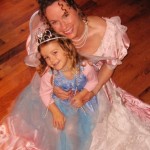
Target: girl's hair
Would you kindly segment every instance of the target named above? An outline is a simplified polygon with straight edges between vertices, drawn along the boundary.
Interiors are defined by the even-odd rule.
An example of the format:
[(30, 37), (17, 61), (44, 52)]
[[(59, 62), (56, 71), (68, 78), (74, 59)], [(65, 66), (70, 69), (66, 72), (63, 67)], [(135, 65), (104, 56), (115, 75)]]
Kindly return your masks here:
[[(81, 58), (78, 54), (75, 47), (74, 46), (71, 41), (71, 40), (68, 39), (58, 34), (53, 31), (48, 30), (46, 31), (50, 31), (51, 35), (50, 39), (49, 37), (46, 39), (42, 38), (45, 36), (46, 38), (47, 36), (46, 37), (43, 33), (43, 37), (40, 37), (38, 49), (39, 53), (41, 52), (41, 47), (44, 45), (46, 45), (53, 41), (57, 41), (60, 46), (66, 53), (68, 57), (71, 61), (72, 62), (72, 66), (74, 69), (78, 66), (76, 65), (79, 64), (81, 60)], [(41, 63), (39, 71), (41, 73), (43, 73), (47, 66), (47, 64), (44, 58), (41, 55), (40, 60)]]
[[(63, 11), (67, 11), (67, 10), (63, 8), (63, 4), (60, 3), (59, 0), (37, 0), (39, 5), (39, 14), (44, 21), (51, 27), (51, 25), (50, 25), (48, 20), (46, 16), (46, 8), (51, 5), (55, 2), (58, 1), (59, 6), (60, 6)], [(67, 3), (67, 5), (71, 7), (78, 12), (78, 14), (81, 18), (83, 20), (86, 22), (87, 22), (87, 18), (86, 16), (81, 10), (77, 4), (74, 0), (62, 0)]]

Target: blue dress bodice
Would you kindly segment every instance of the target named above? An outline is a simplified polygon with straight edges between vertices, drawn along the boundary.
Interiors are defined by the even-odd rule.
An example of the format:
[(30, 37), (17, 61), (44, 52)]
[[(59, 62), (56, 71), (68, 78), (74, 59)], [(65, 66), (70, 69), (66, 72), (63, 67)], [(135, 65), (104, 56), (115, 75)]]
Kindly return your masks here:
[[(54, 81), (53, 81), (55, 86), (57, 86), (61, 88), (65, 91), (67, 91), (72, 90), (73, 92), (74, 93), (78, 91), (79, 92), (83, 89), (87, 82), (87, 78), (86, 77), (83, 73), (84, 66), (83, 68), (81, 65), (80, 70), (81, 71), (72, 78), (74, 79), (68, 79), (64, 76), (63, 72), (60, 71), (56, 72), (55, 70), (54, 75), (55, 73)], [(84, 112), (86, 109), (86, 112), (92, 111), (96, 111), (94, 110), (97, 109), (97, 99), (95, 95), (91, 100), (86, 103), (84, 107)], [(61, 103), (68, 105), (70, 105), (70, 99), (62, 100), (54, 94), (53, 97), (53, 98), (57, 104), (57, 100), (58, 101)]]

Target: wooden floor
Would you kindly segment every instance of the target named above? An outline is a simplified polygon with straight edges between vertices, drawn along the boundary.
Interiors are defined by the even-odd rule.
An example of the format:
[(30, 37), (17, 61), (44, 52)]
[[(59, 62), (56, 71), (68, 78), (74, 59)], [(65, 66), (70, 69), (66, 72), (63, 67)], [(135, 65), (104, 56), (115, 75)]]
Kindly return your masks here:
[[(81, 6), (87, 14), (98, 15), (101, 17), (110, 17), (118, 15), (122, 18), (122, 23), (128, 27), (128, 34), (131, 41), (131, 46), (128, 54), (123, 61), (123, 64), (119, 66), (115, 71), (113, 78), (117, 85), (128, 91), (130, 93), (139, 98), (146, 103), (150, 104), (150, 0), (112, 0), (114, 1), (107, 0), (76, 0)], [(36, 0), (12, 0), (10, 1), (6, 0), (1, 0), (0, 5), (0, 120), (8, 113), (10, 108), (16, 97), (22, 90), (30, 81), (36, 69), (25, 66), (23, 59), (26, 55), (25, 44), (29, 31), (28, 27), (29, 19), (33, 12), (38, 9), (37, 5)]]

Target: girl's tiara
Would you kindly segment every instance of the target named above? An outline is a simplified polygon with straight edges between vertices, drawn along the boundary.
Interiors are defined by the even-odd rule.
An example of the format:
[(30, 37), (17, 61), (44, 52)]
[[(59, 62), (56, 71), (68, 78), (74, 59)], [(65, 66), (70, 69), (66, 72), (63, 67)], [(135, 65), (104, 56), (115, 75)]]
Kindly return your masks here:
[(52, 31), (48, 29), (47, 29), (44, 31), (42, 31), (39, 27), (37, 34), (36, 38), (37, 37), (38, 46), (49, 41), (50, 41), (57, 39), (61, 39), (59, 38), (63, 39), (66, 39), (66, 37), (59, 35), (53, 31)]

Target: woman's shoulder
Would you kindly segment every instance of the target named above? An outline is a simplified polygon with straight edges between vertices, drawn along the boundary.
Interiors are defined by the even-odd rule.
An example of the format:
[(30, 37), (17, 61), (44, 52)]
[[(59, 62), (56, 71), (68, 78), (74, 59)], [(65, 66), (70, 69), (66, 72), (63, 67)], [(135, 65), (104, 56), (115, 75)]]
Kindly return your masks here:
[(90, 27), (94, 28), (101, 30), (104, 30), (105, 29), (107, 25), (106, 24), (106, 20), (98, 16), (88, 16), (87, 20), (88, 18), (88, 22), (89, 26), (92, 26)]
[[(106, 22), (106, 20), (98, 16), (90, 16), (86, 19), (88, 19), (88, 24), (91, 29), (91, 33), (94, 35), (97, 35), (95, 36), (98, 40), (99, 38), (101, 40), (103, 37), (105, 33), (107, 25)], [(98, 41), (98, 46), (99, 44), (99, 40)]]

